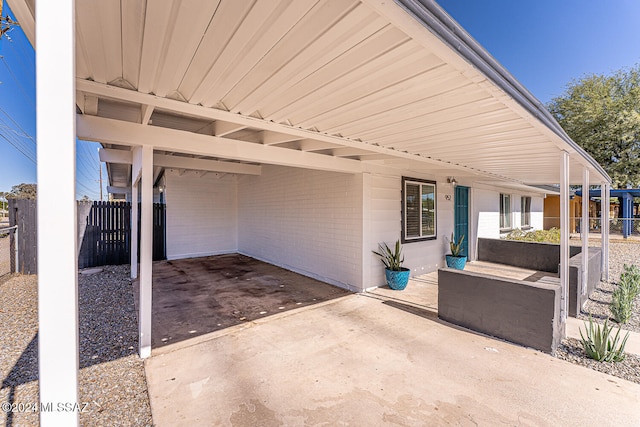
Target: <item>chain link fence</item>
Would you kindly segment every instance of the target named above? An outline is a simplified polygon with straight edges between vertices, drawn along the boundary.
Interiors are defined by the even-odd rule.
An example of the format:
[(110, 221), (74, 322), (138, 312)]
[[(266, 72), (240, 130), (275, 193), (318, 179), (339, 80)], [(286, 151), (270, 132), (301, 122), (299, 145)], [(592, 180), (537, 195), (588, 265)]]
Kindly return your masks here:
[[(610, 218), (608, 222), (609, 234), (609, 238), (640, 238), (640, 218)], [(602, 220), (598, 217), (592, 217), (588, 219), (589, 234), (593, 237), (597, 237), (601, 234), (602, 228)], [(570, 234), (580, 234), (583, 226), (583, 222), (581, 217), (570, 217), (569, 222)], [(554, 227), (559, 229), (560, 217), (544, 217), (545, 230)]]
[(17, 242), (16, 236), (18, 226), (8, 227), (0, 228), (0, 278), (9, 274), (10, 274), (16, 270), (17, 252), (16, 246)]

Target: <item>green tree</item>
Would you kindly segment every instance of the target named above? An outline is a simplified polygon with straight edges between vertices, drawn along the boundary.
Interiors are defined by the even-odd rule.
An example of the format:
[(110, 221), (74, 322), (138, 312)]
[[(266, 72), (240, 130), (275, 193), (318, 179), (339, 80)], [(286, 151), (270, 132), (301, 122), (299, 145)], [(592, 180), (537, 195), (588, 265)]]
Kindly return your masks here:
[(547, 107), (569, 136), (603, 166), (612, 179), (614, 187), (624, 188), (629, 184), (635, 187), (640, 186), (640, 64), (633, 68), (623, 69), (611, 75), (590, 75), (574, 81), (568, 85), (563, 95), (553, 99)]
[(37, 185), (33, 184), (21, 183), (13, 186), (10, 192), (4, 194), (6, 199), (36, 199), (37, 191)]

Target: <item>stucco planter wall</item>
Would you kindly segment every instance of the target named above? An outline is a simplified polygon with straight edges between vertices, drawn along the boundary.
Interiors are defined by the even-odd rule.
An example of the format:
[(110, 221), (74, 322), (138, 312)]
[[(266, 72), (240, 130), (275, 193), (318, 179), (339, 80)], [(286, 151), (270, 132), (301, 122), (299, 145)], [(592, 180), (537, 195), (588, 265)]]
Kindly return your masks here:
[(548, 353), (554, 354), (564, 332), (564, 324), (560, 322), (560, 286), (551, 284), (501, 278), (472, 272), (443, 268), (438, 271), (438, 317), (443, 320), (476, 331)]

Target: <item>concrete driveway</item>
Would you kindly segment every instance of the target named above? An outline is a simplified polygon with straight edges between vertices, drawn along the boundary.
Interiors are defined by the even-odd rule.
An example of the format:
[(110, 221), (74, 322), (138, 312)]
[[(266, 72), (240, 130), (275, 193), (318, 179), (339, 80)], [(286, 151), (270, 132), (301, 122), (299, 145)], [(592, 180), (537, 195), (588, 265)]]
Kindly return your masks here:
[(184, 341), (181, 347), (171, 347), (147, 360), (146, 368), (153, 418), (157, 426), (300, 426), (304, 425), (397, 426), (479, 425), (564, 426), (605, 425), (640, 426), (640, 386), (556, 359), (548, 355), (468, 332), (439, 321), (431, 310), (405, 305), (403, 301), (370, 295), (353, 295), (216, 332), (193, 342)]

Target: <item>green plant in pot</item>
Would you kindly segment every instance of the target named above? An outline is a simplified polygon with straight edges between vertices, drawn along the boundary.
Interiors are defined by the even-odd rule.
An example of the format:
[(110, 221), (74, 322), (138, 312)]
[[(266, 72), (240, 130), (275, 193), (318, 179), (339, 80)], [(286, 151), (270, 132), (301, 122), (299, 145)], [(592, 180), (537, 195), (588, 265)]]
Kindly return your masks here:
[(386, 243), (379, 244), (379, 251), (373, 251), (373, 253), (379, 257), (385, 266), (385, 273), (387, 285), (392, 289), (397, 290), (403, 290), (407, 285), (410, 274), (410, 269), (402, 267), (402, 263), (404, 262), (404, 257), (402, 254), (402, 248), (399, 239), (392, 250)]
[(449, 242), (451, 253), (445, 256), (446, 262), (447, 267), (462, 270), (464, 269), (467, 259), (467, 255), (462, 255), (463, 243), (465, 236), (461, 235), (457, 242), (456, 241), (452, 232), (450, 242)]

